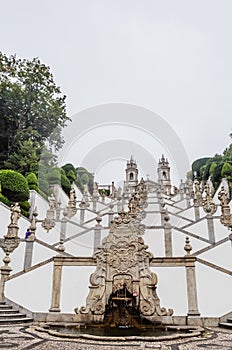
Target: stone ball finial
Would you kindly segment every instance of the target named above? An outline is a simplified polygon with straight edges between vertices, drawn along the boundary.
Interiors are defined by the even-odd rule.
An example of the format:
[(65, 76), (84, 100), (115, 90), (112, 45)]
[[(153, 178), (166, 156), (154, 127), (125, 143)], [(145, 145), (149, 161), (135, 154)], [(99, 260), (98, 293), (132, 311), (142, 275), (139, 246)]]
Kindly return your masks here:
[(56, 249), (58, 250), (60, 255), (62, 255), (65, 250), (64, 243), (64, 239), (61, 238), (59, 244), (58, 248)]
[(168, 212), (166, 208), (164, 216), (164, 219), (167, 223), (170, 219), (170, 217)]
[(38, 211), (37, 206), (36, 206), (33, 212), (33, 216), (36, 218), (38, 215)]
[(63, 216), (66, 217), (68, 216), (68, 209), (66, 206), (63, 211)]
[(192, 251), (192, 246), (191, 246), (189, 237), (186, 237), (185, 242), (184, 250), (186, 251), (186, 255), (190, 255), (191, 249)]
[(9, 254), (10, 256), (10, 252), (7, 251), (5, 257), (4, 256), (3, 260), (4, 263), (7, 267), (11, 261)]
[(97, 223), (100, 224), (102, 220), (102, 217), (100, 213), (98, 213), (96, 219)]

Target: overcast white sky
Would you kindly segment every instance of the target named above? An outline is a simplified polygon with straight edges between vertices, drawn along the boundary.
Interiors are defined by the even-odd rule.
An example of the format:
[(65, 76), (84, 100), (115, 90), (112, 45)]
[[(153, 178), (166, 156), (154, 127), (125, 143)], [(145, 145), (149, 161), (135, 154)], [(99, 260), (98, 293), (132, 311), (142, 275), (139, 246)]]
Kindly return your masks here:
[(56, 81), (66, 95), (68, 112), (71, 116), (88, 107), (110, 102), (123, 102), (145, 107), (156, 113), (166, 120), (182, 140), (190, 161), (203, 156), (210, 156), (222, 151), (230, 142), (232, 103), (232, 0), (97, 0), (93, 1), (87, 0), (42, 0), (38, 1), (28, 0), (1, 1), (0, 48), (6, 54), (14, 54), (26, 58), (39, 57), (41, 61), (50, 66)]

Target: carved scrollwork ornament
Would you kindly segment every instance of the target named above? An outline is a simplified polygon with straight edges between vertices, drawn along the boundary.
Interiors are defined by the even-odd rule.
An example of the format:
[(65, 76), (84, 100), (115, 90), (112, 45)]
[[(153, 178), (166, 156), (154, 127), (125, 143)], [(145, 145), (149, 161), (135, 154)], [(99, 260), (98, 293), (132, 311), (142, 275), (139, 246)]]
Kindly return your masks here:
[(212, 215), (217, 211), (217, 207), (213, 201), (210, 193), (210, 189), (209, 184), (206, 184), (204, 188), (205, 196), (202, 202), (203, 210), (208, 214)]
[(131, 219), (127, 212), (123, 211), (120, 211), (118, 216), (115, 217), (113, 221), (113, 222), (116, 226), (120, 226), (122, 224), (126, 224), (130, 223)]
[(220, 219), (221, 223), (231, 229), (232, 227), (232, 219), (230, 210), (229, 201), (228, 195), (224, 188), (224, 186), (221, 186), (221, 189), (219, 193), (218, 194), (218, 199), (220, 200), (221, 210), (221, 217)]

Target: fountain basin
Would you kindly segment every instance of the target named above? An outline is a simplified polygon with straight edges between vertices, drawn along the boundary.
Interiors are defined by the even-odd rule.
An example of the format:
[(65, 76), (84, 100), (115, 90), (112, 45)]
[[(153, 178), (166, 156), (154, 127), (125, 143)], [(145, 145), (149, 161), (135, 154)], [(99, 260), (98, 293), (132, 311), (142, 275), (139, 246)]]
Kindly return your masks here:
[(95, 325), (87, 326), (79, 324), (51, 323), (45, 325), (42, 327), (37, 327), (36, 330), (50, 334), (50, 335), (65, 338), (71, 338), (104, 341), (152, 341), (173, 340), (175, 339), (201, 336), (205, 329), (199, 327), (181, 326), (168, 326), (154, 327), (144, 328), (138, 329), (134, 327), (127, 328), (108, 327), (104, 327), (100, 325)]

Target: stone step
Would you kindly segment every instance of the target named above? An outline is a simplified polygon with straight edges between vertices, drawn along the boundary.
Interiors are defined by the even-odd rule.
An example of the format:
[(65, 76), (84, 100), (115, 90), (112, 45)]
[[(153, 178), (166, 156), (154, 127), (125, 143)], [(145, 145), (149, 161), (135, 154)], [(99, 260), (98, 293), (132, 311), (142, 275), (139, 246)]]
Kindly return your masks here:
[(4, 314), (0, 314), (0, 320), (4, 318), (6, 319), (15, 318), (24, 318), (27, 316), (24, 314), (22, 314), (18, 312), (15, 313), (7, 314), (8, 313)]
[(31, 317), (27, 317), (26, 314), (21, 313), (18, 309), (9, 304), (8, 304), (5, 302), (0, 302), (0, 325), (17, 324), (21, 324), (31, 322), (33, 322), (33, 319)]
[(10, 305), (6, 304), (2, 304), (1, 306), (0, 304), (0, 310), (6, 309), (10, 309), (14, 308)]
[(4, 319), (0, 319), (0, 325), (5, 324), (19, 323), (22, 324), (20, 323), (32, 322), (33, 320), (34, 319), (27, 317), (23, 317), (25, 318), (16, 318)]
[(226, 322), (221, 322), (223, 323), (219, 323), (219, 327), (227, 328), (232, 329), (232, 323)]
[(16, 314), (20, 311), (16, 310), (15, 310), (11, 308), (12, 309), (8, 308), (10, 309), (3, 309), (2, 311), (0, 307), (0, 315), (3, 314)]

